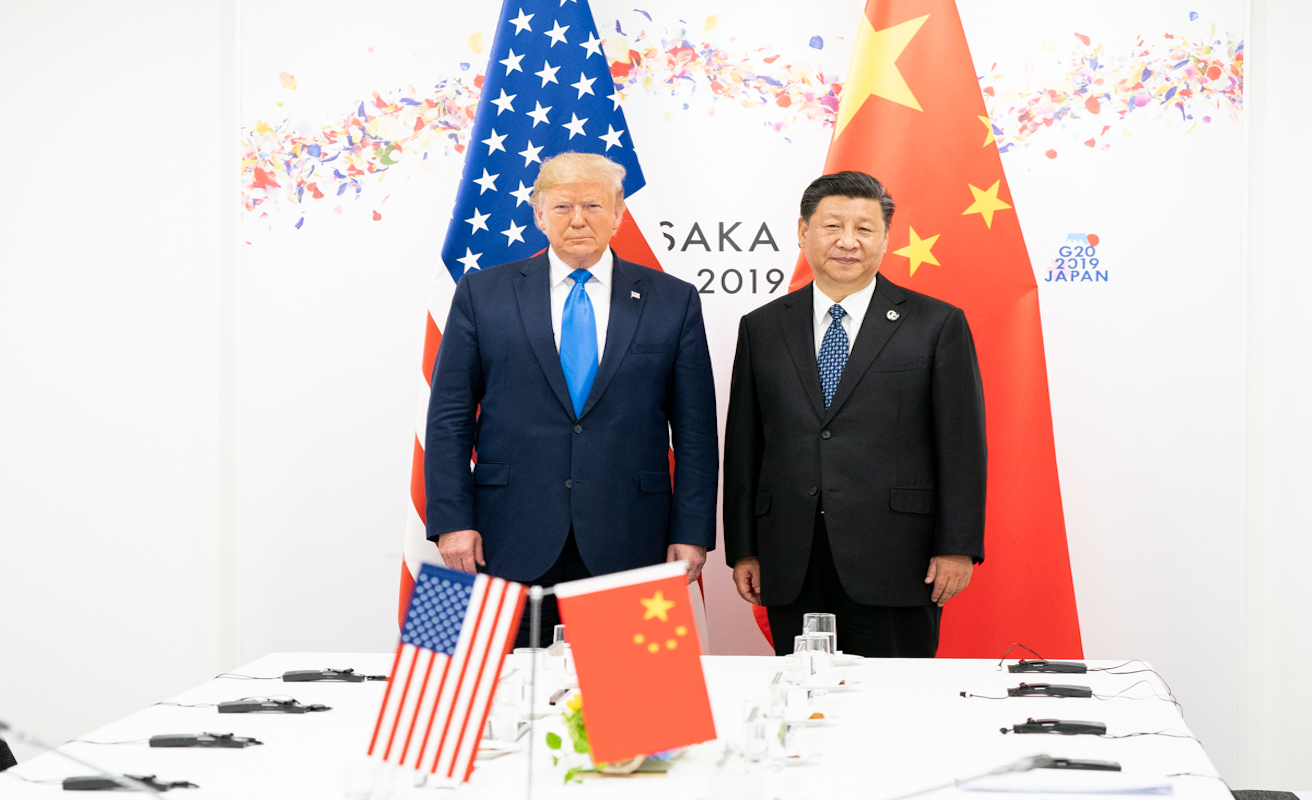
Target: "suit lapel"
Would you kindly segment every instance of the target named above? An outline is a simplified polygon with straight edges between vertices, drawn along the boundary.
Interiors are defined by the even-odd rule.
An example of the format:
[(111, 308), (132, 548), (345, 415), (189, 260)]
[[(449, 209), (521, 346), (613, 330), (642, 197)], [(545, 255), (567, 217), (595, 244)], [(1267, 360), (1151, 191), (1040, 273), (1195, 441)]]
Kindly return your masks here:
[(850, 357), (844, 369), (830, 406), (822, 418), (825, 425), (833, 418), (901, 324), (901, 319), (889, 319), (888, 313), (905, 299), (905, 295), (900, 288), (886, 280), (881, 273), (876, 276), (877, 283)]
[(807, 286), (789, 295), (784, 304), (784, 309), (780, 322), (786, 347), (791, 357), (807, 396), (819, 417), (823, 417), (825, 412), (819, 378), (814, 341), (813, 298), (814, 283)]
[(638, 289), (645, 267), (620, 260), (619, 256), (614, 256), (613, 261), (611, 298), (604, 353), (597, 374), (581, 415), (585, 416), (596, 404), (617, 372), (620, 364), (628, 350), (633, 338), (641, 315), (643, 300), (632, 296), (634, 292), (641, 293)]
[(570, 417), (574, 418), (573, 406), (555, 342), (551, 319), (549, 258), (544, 252), (526, 263), (514, 284), (520, 314), (531, 347), (549, 384)]

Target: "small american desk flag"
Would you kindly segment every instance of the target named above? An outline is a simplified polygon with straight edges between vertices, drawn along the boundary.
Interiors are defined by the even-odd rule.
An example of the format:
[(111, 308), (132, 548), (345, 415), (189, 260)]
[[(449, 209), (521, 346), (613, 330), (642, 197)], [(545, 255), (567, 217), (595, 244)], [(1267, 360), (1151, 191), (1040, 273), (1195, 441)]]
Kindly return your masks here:
[(468, 780), (504, 659), (520, 621), (526, 593), (523, 585), (484, 575), (472, 575), (425, 563), (415, 583), (388, 684), (368, 752), (386, 762), (464, 782)]

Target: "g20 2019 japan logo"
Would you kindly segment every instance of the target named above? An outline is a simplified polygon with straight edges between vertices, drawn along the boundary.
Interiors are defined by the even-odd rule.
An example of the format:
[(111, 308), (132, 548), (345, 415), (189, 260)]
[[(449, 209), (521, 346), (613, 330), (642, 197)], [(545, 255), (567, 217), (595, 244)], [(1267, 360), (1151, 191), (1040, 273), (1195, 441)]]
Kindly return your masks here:
[(1058, 249), (1057, 256), (1050, 262), (1044, 282), (1105, 282), (1109, 280), (1109, 270), (1104, 266), (1098, 254), (1099, 238), (1096, 234), (1070, 233)]

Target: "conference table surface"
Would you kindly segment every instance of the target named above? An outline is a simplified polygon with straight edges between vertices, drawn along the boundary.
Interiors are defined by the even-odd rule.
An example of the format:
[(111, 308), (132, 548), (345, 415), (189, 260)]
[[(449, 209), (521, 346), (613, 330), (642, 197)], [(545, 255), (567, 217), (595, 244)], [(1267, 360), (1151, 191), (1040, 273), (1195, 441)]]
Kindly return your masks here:
[[(558, 713), (537, 721), (534, 733), (533, 798), (678, 798), (682, 800), (891, 798), (976, 775), (1034, 754), (1120, 762), (1126, 775), (1168, 779), (1175, 796), (1204, 800), (1231, 800), (1204, 748), (1194, 739), (1149, 735), (1116, 739), (1080, 736), (1002, 734), (999, 729), (1034, 718), (1104, 721), (1110, 735), (1164, 731), (1192, 735), (1159, 678), (1151, 672), (1117, 675), (1104, 672), (1070, 675), (1011, 674), (992, 660), (865, 660), (836, 669), (846, 688), (813, 701), (825, 722), (805, 729), (797, 765), (744, 769), (718, 767), (727, 742), (740, 742), (744, 701), (765, 700), (768, 669), (781, 661), (770, 657), (704, 656), (703, 665), (720, 740), (691, 747), (678, 758), (668, 775), (655, 777), (588, 777), (581, 783), (564, 785), (564, 766), (554, 766), (543, 742), (548, 730), (563, 731)], [(182, 704), (214, 703), (246, 697), (290, 696), (303, 703), (323, 703), (333, 710), (319, 713), (218, 715), (215, 709), (154, 705), (63, 745), (61, 750), (112, 771), (157, 775), (161, 781), (189, 780), (201, 788), (171, 790), (169, 797), (290, 800), (347, 798), (373, 775), (374, 762), (364, 756), (386, 683), (249, 681), (221, 677), (167, 700)], [(456, 790), (423, 788), (392, 795), (419, 798), (513, 798), (527, 795), (527, 735), (517, 751), (489, 760), (479, 760), (470, 783)], [(277, 676), (292, 669), (351, 668), (366, 674), (385, 674), (392, 666), (392, 654), (276, 653), (233, 671), (247, 676)], [(60, 784), (23, 781), (50, 781), (94, 772), (50, 752), (0, 774), (0, 799), (62, 797)], [(240, 749), (150, 748), (143, 741), (154, 734), (230, 732), (259, 739), (264, 745)], [(962, 698), (961, 692), (998, 697), (1020, 682), (1079, 683), (1108, 698)], [(922, 797), (988, 799), (997, 795), (950, 786)], [(1124, 661), (1090, 662), (1089, 667), (1111, 667)], [(1119, 671), (1148, 669), (1137, 662)], [(86, 742), (139, 742), (113, 745)]]

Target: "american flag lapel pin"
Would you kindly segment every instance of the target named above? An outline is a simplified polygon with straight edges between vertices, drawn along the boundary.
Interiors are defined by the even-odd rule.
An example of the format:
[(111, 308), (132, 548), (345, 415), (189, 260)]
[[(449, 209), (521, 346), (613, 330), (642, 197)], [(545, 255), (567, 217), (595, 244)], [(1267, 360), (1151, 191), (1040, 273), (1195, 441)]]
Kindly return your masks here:
[(639, 299), (641, 298), (641, 294), (639, 292), (635, 291), (631, 291), (631, 298), (635, 299)]

